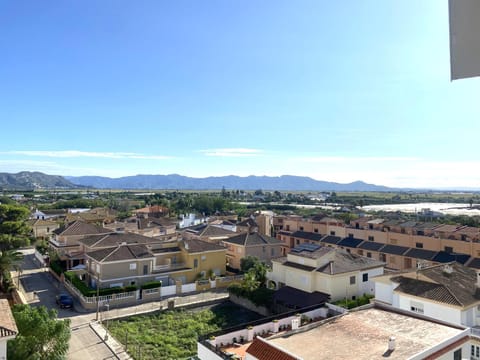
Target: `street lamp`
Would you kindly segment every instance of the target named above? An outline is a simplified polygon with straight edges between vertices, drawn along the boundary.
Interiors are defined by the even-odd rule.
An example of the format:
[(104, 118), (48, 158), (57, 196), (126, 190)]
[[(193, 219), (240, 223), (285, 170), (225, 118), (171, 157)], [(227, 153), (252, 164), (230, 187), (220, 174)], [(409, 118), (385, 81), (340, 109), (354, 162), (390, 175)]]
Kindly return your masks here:
[[(106, 319), (106, 330), (104, 339), (105, 341), (108, 340), (108, 332), (109, 316), (109, 304), (107, 303), (103, 305), (107, 308), (106, 309), (107, 312), (106, 317), (104, 314), (104, 319)], [(104, 309), (104, 313), (105, 315), (105, 311)]]

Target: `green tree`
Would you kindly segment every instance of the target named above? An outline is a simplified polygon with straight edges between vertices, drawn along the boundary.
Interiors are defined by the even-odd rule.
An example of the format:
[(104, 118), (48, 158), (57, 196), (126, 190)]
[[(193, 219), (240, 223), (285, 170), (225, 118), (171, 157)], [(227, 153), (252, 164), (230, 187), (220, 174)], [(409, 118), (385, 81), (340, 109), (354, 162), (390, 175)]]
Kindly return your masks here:
[(240, 265), (241, 271), (245, 272), (244, 283), (244, 288), (248, 291), (252, 291), (256, 289), (261, 286), (265, 286), (266, 282), (266, 276), (268, 269), (266, 265), (257, 258), (252, 256), (248, 256), (241, 259)]
[(54, 309), (50, 310), (43, 306), (37, 307), (31, 307), (28, 305), (15, 305), (13, 309), (13, 313), (19, 332), (16, 338), (8, 342), (8, 358), (11, 360), (60, 360), (65, 359), (69, 348), (70, 330), (70, 319), (57, 320), (57, 313)]
[(22, 206), (4, 204), (0, 204), (0, 249), (1, 251), (20, 247), (29, 244), (29, 236), (31, 232), (31, 228), (25, 223), (29, 216), (29, 210)]
[(18, 270), (20, 265), (19, 265), (23, 258), (23, 254), (17, 251), (13, 250), (4, 250), (0, 252), (0, 284), (5, 288), (9, 287), (3, 282), (7, 279), (10, 279), (9, 272), (11, 270)]

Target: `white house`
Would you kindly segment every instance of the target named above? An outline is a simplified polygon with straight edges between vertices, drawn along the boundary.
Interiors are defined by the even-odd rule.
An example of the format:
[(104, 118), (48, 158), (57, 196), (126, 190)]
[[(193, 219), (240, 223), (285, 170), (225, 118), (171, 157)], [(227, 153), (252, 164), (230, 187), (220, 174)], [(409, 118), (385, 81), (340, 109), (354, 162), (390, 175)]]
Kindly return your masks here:
[(416, 313), (453, 324), (471, 327), (480, 325), (480, 279), (477, 271), (455, 262), (442, 264), (405, 273), (381, 276), (374, 279), (375, 285), (375, 301), (388, 304), (400, 309)]
[(376, 276), (383, 275), (385, 263), (377, 260), (350, 253), (340, 249), (336, 249), (313, 244), (301, 244), (293, 249), (284, 257), (272, 260), (272, 271), (267, 274), (270, 286), (277, 288), (288, 286), (308, 293), (319, 292), (330, 295), (332, 301), (348, 298), (354, 299), (365, 294), (374, 294), (374, 284), (371, 279)]
[(7, 341), (15, 338), (18, 332), (16, 324), (7, 299), (0, 299), (0, 360), (7, 360)]

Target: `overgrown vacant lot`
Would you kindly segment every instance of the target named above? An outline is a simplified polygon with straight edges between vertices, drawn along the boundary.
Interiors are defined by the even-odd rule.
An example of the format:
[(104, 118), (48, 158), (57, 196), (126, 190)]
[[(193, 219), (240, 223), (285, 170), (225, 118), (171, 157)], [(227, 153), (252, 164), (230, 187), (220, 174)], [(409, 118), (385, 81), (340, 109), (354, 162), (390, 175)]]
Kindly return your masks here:
[(146, 315), (140, 315), (120, 320), (110, 321), (109, 330), (116, 339), (125, 344), (125, 339), (128, 338), (128, 352), (135, 359), (186, 359), (196, 354), (196, 343), (199, 336), (221, 329), (259, 319), (259, 315), (239, 307), (228, 301), (209, 308), (158, 312)]

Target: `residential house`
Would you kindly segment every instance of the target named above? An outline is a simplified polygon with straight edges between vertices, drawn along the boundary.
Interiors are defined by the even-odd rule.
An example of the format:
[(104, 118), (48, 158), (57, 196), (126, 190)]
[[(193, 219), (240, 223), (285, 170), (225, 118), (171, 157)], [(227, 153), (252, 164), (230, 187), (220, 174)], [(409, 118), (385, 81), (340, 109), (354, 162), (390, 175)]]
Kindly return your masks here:
[(72, 222), (77, 220), (93, 224), (102, 224), (104, 225), (115, 221), (117, 215), (117, 211), (112, 209), (106, 208), (102, 208), (98, 207), (100, 208), (95, 208), (80, 212), (70, 211), (66, 214), (65, 221), (68, 222)]
[(139, 209), (133, 211), (133, 213), (135, 213), (137, 217), (142, 218), (159, 218), (164, 217), (169, 215), (169, 209), (166, 207), (159, 205), (155, 205), (153, 206), (149, 206)]
[(218, 224), (211, 224), (204, 223), (197, 225), (181, 230), (181, 233), (184, 239), (196, 239), (218, 244), (221, 242), (237, 235), (237, 233), (222, 226), (218, 226)]
[(31, 219), (35, 219), (48, 220), (46, 219), (64, 220), (66, 215), (67, 215), (67, 210), (63, 209), (57, 209), (41, 210), (35, 209), (35, 211), (31, 213), (30, 218)]
[(27, 220), (27, 224), (32, 228), (33, 236), (38, 239), (49, 239), (53, 235), (53, 231), (60, 227), (59, 223), (51, 220), (35, 219)]
[(207, 222), (208, 219), (209, 218), (199, 214), (190, 213), (185, 215), (184, 214), (180, 215), (180, 219), (178, 222), (178, 228), (181, 229), (201, 224)]
[(64, 264), (67, 270), (71, 269), (71, 268), (84, 262), (84, 255), (79, 240), (93, 235), (108, 234), (112, 232), (111, 230), (92, 224), (86, 223), (78, 220), (63, 225), (57, 229), (53, 231), (53, 235), (49, 242), (50, 247), (56, 251), (60, 259)]
[[(197, 357), (201, 360), (212, 360), (232, 358), (248, 360), (308, 360), (353, 359), (364, 360), (388, 358), (417, 360), (432, 359), (469, 359), (478, 360), (477, 352), (480, 339), (472, 330), (435, 321), (413, 314), (409, 315), (395, 309), (372, 305), (353, 311), (340, 314), (332, 312), (332, 306), (327, 306), (301, 312), (297, 316), (288, 314), (273, 321), (256, 322), (245, 328), (215, 333), (215, 337), (200, 340), (197, 344)], [(302, 319), (308, 319), (305, 323)]]
[(239, 233), (243, 233), (248, 232), (254, 229), (254, 231), (258, 231), (258, 225), (253, 215), (252, 216), (245, 219), (237, 223), (236, 230)]
[(0, 359), (5, 360), (7, 359), (7, 344), (8, 340), (13, 340), (17, 336), (18, 332), (17, 326), (10, 307), (8, 299), (0, 299)]
[(314, 244), (302, 244), (293, 249), (284, 257), (272, 260), (272, 271), (267, 274), (270, 286), (278, 289), (287, 286), (309, 293), (316, 291), (329, 295), (332, 301), (343, 299), (354, 299), (365, 294), (374, 294), (374, 288), (373, 277), (383, 274), (385, 263), (374, 259), (361, 256), (344, 251)]
[(399, 309), (424, 315), (434, 319), (468, 327), (480, 326), (480, 272), (455, 262), (437, 265), (399, 274), (384, 275), (374, 279), (376, 301), (385, 303)]
[(248, 256), (252, 256), (269, 265), (271, 264), (271, 260), (277, 257), (281, 256), (282, 246), (282, 242), (275, 238), (261, 234), (255, 231), (250, 231), (228, 238), (230, 239), (223, 240), (223, 244), (226, 248), (227, 263), (230, 268), (240, 270), (241, 259)]
[(160, 281), (165, 285), (182, 284), (191, 283), (200, 278), (215, 275), (225, 274), (225, 248), (214, 244), (192, 239), (178, 242), (152, 246), (145, 244), (123, 244), (86, 252), (86, 264), (90, 286), (95, 287), (98, 278), (100, 288), (133, 285), (140, 285), (146, 282), (155, 281)]
[(113, 231), (134, 233), (145, 236), (152, 237), (171, 235), (176, 235), (176, 223), (168, 218), (143, 218), (131, 217), (122, 221), (116, 221), (109, 224), (104, 224), (105, 228), (111, 229)]

